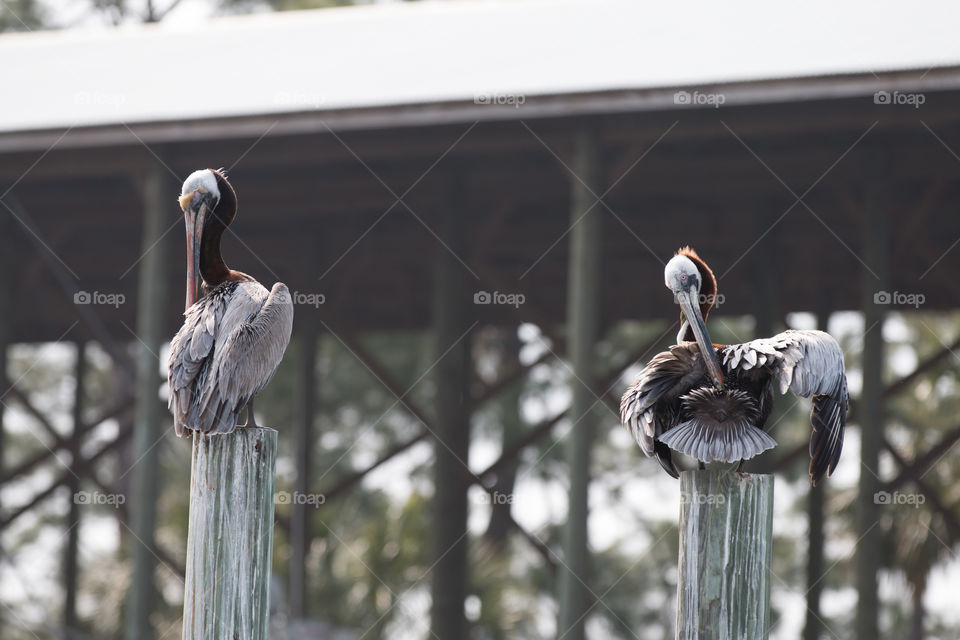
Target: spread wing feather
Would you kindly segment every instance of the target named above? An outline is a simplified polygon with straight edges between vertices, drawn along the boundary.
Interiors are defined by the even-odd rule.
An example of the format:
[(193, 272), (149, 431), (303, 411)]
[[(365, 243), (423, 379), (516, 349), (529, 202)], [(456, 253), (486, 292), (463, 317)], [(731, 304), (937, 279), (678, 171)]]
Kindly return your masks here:
[(813, 397), (811, 416), (812, 432), (810, 442), (810, 475), (814, 485), (825, 474), (829, 476), (835, 469), (841, 453), (847, 412), (849, 403), (842, 351), (837, 341), (825, 332), (789, 330), (772, 337), (726, 347), (723, 352), (723, 365), (729, 370), (740, 369), (746, 371), (759, 366), (768, 366), (782, 394), (789, 390), (799, 397)]
[(171, 343), (168, 378), (170, 389), (169, 406), (174, 416), (177, 435), (184, 435), (186, 430), (195, 430), (209, 434), (230, 432), (235, 427), (238, 415), (253, 396), (269, 382), (281, 360), (291, 335), (293, 312), (292, 303), (287, 286), (277, 282), (269, 292), (256, 281), (223, 283), (186, 311), (184, 324)]
[(680, 413), (680, 398), (705, 376), (705, 370), (699, 352), (689, 344), (677, 345), (656, 355), (643, 370), (638, 379), (622, 396), (620, 408), (621, 419), (647, 456), (656, 456), (662, 467), (675, 478), (680, 476), (674, 464), (669, 448), (658, 440), (659, 436), (679, 423)]

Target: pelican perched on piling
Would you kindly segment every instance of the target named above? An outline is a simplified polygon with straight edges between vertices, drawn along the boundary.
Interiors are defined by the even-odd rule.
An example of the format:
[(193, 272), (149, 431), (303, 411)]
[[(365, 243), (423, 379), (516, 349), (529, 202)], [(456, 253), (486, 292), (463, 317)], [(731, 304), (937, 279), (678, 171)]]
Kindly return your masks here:
[(813, 484), (834, 471), (841, 453), (848, 405), (848, 394), (841, 347), (825, 332), (789, 330), (771, 337), (734, 345), (713, 345), (704, 324), (717, 294), (717, 281), (709, 267), (690, 247), (680, 249), (665, 267), (665, 283), (682, 309), (683, 319), (676, 345), (653, 357), (621, 399), (621, 419), (648, 457), (653, 455), (670, 475), (680, 477), (671, 455), (676, 450), (697, 459), (701, 464), (712, 462), (739, 462), (738, 471), (745, 461), (777, 445), (764, 428), (772, 410), (774, 386), (784, 393), (788, 390), (801, 397), (812, 397), (809, 475)]
[(290, 339), (293, 317), (292, 299), (285, 284), (276, 282), (269, 291), (252, 277), (226, 267), (220, 252), (221, 236), (237, 215), (237, 196), (223, 170), (203, 169), (193, 172), (184, 182), (179, 200), (185, 218), (187, 242), (187, 278), (185, 322), (172, 341), (168, 363), (169, 407), (174, 416), (177, 436), (189, 435), (190, 431), (212, 434), (230, 433), (235, 427), (239, 413), (247, 408), (246, 426), (256, 426), (253, 411), (253, 397), (265, 387), (277, 369)]

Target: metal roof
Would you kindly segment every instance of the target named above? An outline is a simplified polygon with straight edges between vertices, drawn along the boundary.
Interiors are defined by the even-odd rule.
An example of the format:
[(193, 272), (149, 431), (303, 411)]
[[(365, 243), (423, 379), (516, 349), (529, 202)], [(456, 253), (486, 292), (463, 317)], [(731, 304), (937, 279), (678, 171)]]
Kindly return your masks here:
[[(475, 109), (489, 102), (534, 101), (536, 97), (668, 89), (651, 97), (663, 103), (677, 88), (847, 74), (871, 75), (900, 70), (926, 70), (960, 65), (960, 41), (955, 37), (954, 4), (946, 0), (912, 3), (860, 0), (839, 3), (819, 0), (796, 6), (785, 21), (783, 6), (758, 0), (729, 3), (703, 2), (638, 2), (631, 0), (528, 0), (481, 2), (423, 2), (221, 18), (104, 30), (85, 29), (0, 36), (0, 59), (17, 62), (0, 66), (0, 85), (13, 90), (0, 115), (0, 131), (15, 131), (317, 111), (334, 116), (348, 110), (457, 103), (482, 117), (492, 116), (494, 110)], [(730, 93), (728, 100), (762, 100), (764, 91)]]

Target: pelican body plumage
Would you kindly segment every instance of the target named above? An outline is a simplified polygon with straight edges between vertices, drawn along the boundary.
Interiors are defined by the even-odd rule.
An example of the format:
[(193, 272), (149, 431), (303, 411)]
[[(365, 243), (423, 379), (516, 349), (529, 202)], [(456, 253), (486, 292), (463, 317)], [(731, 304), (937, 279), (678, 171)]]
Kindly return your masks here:
[(713, 462), (741, 463), (777, 445), (765, 428), (773, 406), (774, 389), (812, 398), (809, 476), (813, 484), (834, 471), (840, 456), (849, 401), (842, 350), (834, 338), (819, 330), (789, 330), (772, 337), (734, 345), (719, 345), (711, 343), (705, 322), (717, 294), (717, 280), (708, 265), (687, 246), (677, 252), (665, 267), (665, 283), (682, 309), (683, 320), (676, 345), (653, 357), (621, 399), (621, 418), (646, 455), (655, 456), (670, 476), (680, 476), (672, 456), (673, 450), (689, 455), (703, 464)]
[(237, 196), (223, 170), (203, 169), (191, 174), (184, 183), (179, 200), (185, 216), (187, 243), (187, 292), (184, 324), (172, 340), (168, 364), (169, 407), (174, 417), (177, 436), (187, 436), (194, 432), (206, 434), (222, 434), (234, 431), (240, 411), (247, 410), (247, 426), (256, 426), (253, 413), (253, 399), (269, 382), (279, 365), (290, 339), (293, 319), (292, 299), (286, 285), (276, 282), (269, 291), (248, 274), (229, 269), (224, 263), (220, 251), (221, 236), (237, 215)]

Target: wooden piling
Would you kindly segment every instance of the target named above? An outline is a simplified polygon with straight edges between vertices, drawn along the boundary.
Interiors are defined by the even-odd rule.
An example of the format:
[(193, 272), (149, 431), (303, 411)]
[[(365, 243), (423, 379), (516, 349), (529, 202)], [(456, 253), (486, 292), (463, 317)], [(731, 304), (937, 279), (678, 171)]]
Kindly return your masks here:
[(273, 541), (275, 480), (277, 453), (277, 431), (266, 427), (248, 428), (239, 427), (229, 434), (208, 437), (194, 434), (193, 446), (182, 640), (234, 639), (266, 640), (268, 636), (270, 578)]
[(681, 505), (677, 629), (677, 640), (766, 640), (770, 625), (770, 568), (772, 545), (773, 475), (738, 474), (729, 470), (694, 470), (681, 473)]

